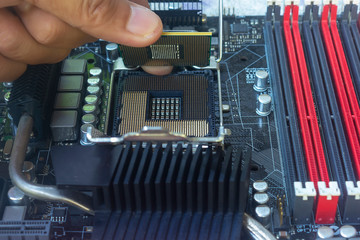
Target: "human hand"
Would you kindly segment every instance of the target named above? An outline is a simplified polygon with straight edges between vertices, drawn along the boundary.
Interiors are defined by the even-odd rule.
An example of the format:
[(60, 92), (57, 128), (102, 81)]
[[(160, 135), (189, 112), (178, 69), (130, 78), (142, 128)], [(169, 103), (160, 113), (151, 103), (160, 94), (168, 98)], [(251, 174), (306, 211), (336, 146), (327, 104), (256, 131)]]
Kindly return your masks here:
[[(148, 8), (148, 0), (137, 0), (131, 1), (123, 0), (27, 0), (0, 0), (0, 81), (11, 81), (16, 79), (25, 71), (28, 64), (56, 63), (63, 59), (70, 53), (71, 49), (100, 38), (112, 42), (135, 47), (143, 47), (154, 43), (160, 36), (162, 32), (162, 24), (160, 18)], [(145, 71), (158, 75), (164, 75), (171, 72), (172, 67), (144, 67)]]

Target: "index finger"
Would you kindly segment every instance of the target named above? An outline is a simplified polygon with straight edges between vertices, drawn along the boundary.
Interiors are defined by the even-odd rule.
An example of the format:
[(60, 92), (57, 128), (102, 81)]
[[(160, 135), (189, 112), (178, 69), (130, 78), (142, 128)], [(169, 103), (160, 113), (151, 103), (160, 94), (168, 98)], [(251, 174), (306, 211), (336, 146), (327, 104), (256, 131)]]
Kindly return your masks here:
[(141, 47), (149, 45), (155, 42), (160, 36), (162, 32), (162, 24), (160, 18), (149, 9), (126, 0), (73, 0), (24, 0), (58, 17), (72, 26), (76, 27), (93, 36), (99, 38), (109, 41), (136, 47)]

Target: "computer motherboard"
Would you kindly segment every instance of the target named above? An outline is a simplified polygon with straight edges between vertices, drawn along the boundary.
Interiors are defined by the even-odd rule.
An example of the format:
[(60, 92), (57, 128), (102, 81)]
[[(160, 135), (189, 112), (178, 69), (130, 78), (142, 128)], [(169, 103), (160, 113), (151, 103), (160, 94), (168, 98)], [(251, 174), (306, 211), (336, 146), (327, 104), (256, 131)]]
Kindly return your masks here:
[[(57, 64), (29, 66), (23, 76), (11, 83), (3, 83), (0, 87), (0, 215), (0, 239), (72, 239), (301, 239), (360, 239), (360, 25), (357, 5), (351, 1), (338, 7), (335, 2), (308, 2), (300, 6), (298, 2), (268, 2), (265, 15), (238, 16), (241, 2), (232, 8), (224, 8), (220, 0), (218, 16), (205, 16), (202, 1), (174, 2), (150, 0), (150, 7), (162, 18), (165, 32), (155, 44), (142, 48), (134, 48), (100, 40), (73, 49), (68, 58)], [(172, 73), (165, 76), (149, 75), (140, 66), (174, 66)]]

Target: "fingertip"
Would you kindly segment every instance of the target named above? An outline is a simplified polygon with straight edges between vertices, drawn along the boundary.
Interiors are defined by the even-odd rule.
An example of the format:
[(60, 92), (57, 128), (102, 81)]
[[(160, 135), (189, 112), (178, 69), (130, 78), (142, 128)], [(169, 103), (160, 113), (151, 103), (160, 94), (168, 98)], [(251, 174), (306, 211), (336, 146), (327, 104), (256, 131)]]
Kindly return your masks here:
[(150, 74), (155, 75), (161, 76), (170, 74), (172, 72), (173, 68), (173, 66), (142, 66), (142, 69), (146, 72)]

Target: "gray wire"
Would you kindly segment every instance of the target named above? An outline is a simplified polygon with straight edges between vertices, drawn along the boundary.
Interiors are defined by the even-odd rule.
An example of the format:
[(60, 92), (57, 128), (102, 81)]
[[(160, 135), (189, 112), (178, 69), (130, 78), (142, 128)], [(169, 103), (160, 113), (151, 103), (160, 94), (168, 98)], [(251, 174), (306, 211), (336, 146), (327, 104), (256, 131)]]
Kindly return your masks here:
[(36, 184), (28, 181), (22, 173), (23, 165), (26, 156), (26, 152), (33, 126), (33, 118), (27, 114), (23, 114), (19, 123), (11, 154), (9, 166), (9, 174), (12, 181), (12, 184), (16, 186), (28, 196), (38, 200), (61, 202), (68, 204), (84, 211), (94, 216), (94, 211), (92, 208), (92, 201), (91, 197), (82, 193), (70, 190), (58, 189), (56, 186)]
[(255, 240), (277, 240), (276, 237), (261, 224), (246, 213), (244, 213), (243, 218), (243, 224), (244, 228), (248, 231), (253, 238)]

